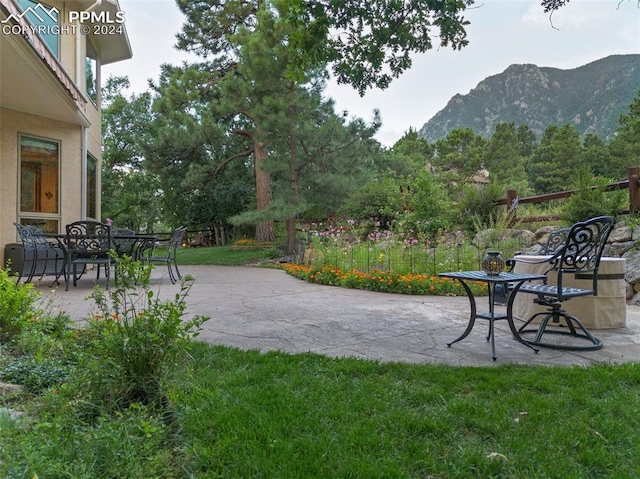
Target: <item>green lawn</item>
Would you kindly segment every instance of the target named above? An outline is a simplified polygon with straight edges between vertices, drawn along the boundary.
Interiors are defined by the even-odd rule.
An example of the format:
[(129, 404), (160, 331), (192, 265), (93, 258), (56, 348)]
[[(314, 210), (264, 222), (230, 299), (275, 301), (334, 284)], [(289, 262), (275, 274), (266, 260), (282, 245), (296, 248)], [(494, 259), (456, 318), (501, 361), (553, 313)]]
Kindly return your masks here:
[(220, 246), (216, 247), (192, 247), (182, 248), (177, 251), (177, 260), (180, 265), (239, 265), (264, 261), (273, 257), (276, 253), (272, 249), (264, 250), (234, 250), (232, 246)]
[(637, 458), (640, 426), (640, 371), (635, 364), (582, 367), (555, 367), (502, 365), (495, 367), (463, 367), (383, 363), (346, 358), (335, 359), (313, 354), (260, 353), (198, 343), (191, 349), (189, 361), (181, 364), (167, 390), (173, 412), (169, 424), (165, 415), (154, 414), (140, 406), (111, 417), (88, 418), (66, 410), (57, 417), (48, 414), (22, 423), (0, 424), (6, 478), (76, 478), (434, 478), (640, 478), (640, 463)]

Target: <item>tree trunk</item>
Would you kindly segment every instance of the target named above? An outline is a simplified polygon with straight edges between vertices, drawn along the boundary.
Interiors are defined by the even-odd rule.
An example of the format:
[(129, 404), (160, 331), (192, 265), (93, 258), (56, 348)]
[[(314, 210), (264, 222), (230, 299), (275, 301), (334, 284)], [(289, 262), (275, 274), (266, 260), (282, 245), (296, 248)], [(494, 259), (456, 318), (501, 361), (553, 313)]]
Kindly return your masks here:
[[(262, 141), (256, 140), (254, 147), (254, 153), (256, 185), (257, 211), (261, 212), (266, 211), (272, 203), (272, 191), (269, 173), (262, 168), (262, 164), (267, 157), (266, 149)], [(275, 238), (275, 224), (273, 219), (265, 219), (256, 225), (256, 232), (255, 239), (259, 242), (273, 242)]]

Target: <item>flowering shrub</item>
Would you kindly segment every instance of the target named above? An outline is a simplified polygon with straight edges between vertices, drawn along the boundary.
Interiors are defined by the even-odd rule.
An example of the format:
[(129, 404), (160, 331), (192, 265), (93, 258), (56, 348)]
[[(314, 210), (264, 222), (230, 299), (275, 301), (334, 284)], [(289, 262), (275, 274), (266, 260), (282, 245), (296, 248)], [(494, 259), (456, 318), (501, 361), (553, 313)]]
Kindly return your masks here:
[(114, 289), (108, 292), (99, 287), (95, 288), (91, 296), (98, 311), (88, 320), (87, 330), (96, 339), (92, 347), (94, 369), (90, 363), (85, 371), (87, 383), (93, 385), (94, 401), (101, 395), (117, 397), (120, 403), (126, 405), (137, 401), (150, 406), (166, 400), (162, 391), (163, 383), (169, 371), (185, 357), (186, 345), (198, 335), (201, 326), (208, 318), (199, 315), (185, 321), (186, 297), (195, 279), (186, 275), (182, 280), (180, 292), (175, 294), (172, 300), (161, 301), (149, 287), (151, 267), (133, 261), (129, 258), (118, 258), (116, 265), (118, 269), (118, 278)]
[[(313, 283), (392, 293), (423, 295), (448, 295), (453, 296), (466, 295), (465, 289), (456, 281), (448, 278), (418, 274), (400, 274), (387, 271), (377, 270), (367, 273), (356, 270), (346, 272), (331, 266), (314, 267), (295, 264), (284, 264), (283, 267), (285, 271), (293, 276)], [(470, 283), (471, 290), (478, 296), (487, 294), (487, 286), (483, 283)]]

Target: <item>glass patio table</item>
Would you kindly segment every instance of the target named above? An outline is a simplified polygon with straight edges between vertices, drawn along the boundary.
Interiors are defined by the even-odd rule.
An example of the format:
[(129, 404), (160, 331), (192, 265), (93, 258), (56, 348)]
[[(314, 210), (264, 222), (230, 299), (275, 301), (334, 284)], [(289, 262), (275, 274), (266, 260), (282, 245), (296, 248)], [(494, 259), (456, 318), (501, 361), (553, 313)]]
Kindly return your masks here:
[[(503, 272), (498, 275), (488, 275), (483, 271), (465, 271), (461, 272), (452, 272), (440, 273), (439, 277), (455, 279), (462, 285), (468, 296), (470, 304), (470, 313), (469, 322), (464, 332), (456, 339), (447, 343), (448, 347), (468, 336), (474, 326), (476, 319), (485, 319), (489, 321), (489, 331), (487, 337), (487, 341), (491, 340), (492, 352), (492, 359), (496, 361), (494, 321), (501, 320), (506, 320), (515, 339), (522, 344), (532, 349), (537, 353), (539, 349), (526, 342), (519, 334), (513, 322), (513, 304), (517, 293), (522, 284), (528, 281), (541, 280), (545, 278), (545, 274)], [(476, 299), (467, 282), (483, 282), (487, 284), (488, 292), (489, 312), (477, 312)], [(506, 306), (506, 314), (495, 312), (495, 285), (509, 283), (510, 290)]]

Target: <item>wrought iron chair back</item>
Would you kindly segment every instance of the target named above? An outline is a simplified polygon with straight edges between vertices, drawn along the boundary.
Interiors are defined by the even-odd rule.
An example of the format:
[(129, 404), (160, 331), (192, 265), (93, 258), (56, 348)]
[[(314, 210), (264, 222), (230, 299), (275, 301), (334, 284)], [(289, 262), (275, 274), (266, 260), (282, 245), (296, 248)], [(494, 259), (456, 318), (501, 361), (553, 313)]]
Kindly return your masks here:
[(65, 274), (66, 288), (68, 291), (69, 275), (73, 275), (73, 283), (76, 287), (78, 278), (77, 267), (82, 266), (81, 276), (87, 265), (92, 264), (98, 265), (98, 277), (99, 275), (100, 266), (105, 266), (105, 272), (107, 284), (106, 289), (109, 287), (110, 266), (113, 261), (110, 254), (113, 245), (111, 234), (111, 230), (110, 225), (95, 221), (78, 221), (66, 225), (66, 236), (65, 243), (67, 250), (67, 266)]
[(181, 278), (181, 274), (178, 267), (177, 260), (177, 249), (181, 247), (183, 238), (186, 232), (186, 227), (181, 226), (174, 230), (169, 240), (162, 242), (157, 242), (154, 246), (149, 255), (145, 259), (151, 263), (161, 263), (167, 265), (170, 280), (173, 284)]
[(541, 249), (539, 254), (544, 255), (552, 255), (565, 245), (568, 234), (571, 228), (564, 228), (552, 232), (548, 234), (547, 240), (545, 244)]
[(583, 222), (579, 222), (573, 225), (566, 234), (565, 244), (558, 248), (549, 260), (550, 266), (549, 271), (556, 271), (558, 276), (556, 295), (559, 301), (578, 295), (578, 291), (564, 291), (562, 279), (564, 274), (593, 272), (593, 284), (592, 291), (584, 290), (582, 295), (591, 294), (597, 295), (597, 274), (602, 254), (608, 238), (614, 226), (614, 218), (609, 216), (601, 216)]
[[(136, 239), (132, 237), (136, 234), (132, 229), (126, 228), (112, 228), (111, 232), (112, 234), (112, 238), (116, 251), (119, 256), (123, 255), (134, 256), (134, 250), (136, 243)], [(125, 238), (118, 238), (118, 236), (128, 236)]]
[(34, 276), (37, 260), (37, 245), (34, 236), (34, 231), (27, 226), (18, 223), (14, 223), (17, 230), (23, 246), (23, 262), (21, 267), (15, 269), (18, 273), (17, 282), (20, 282), (21, 278), (25, 275), (25, 282), (30, 282)]

